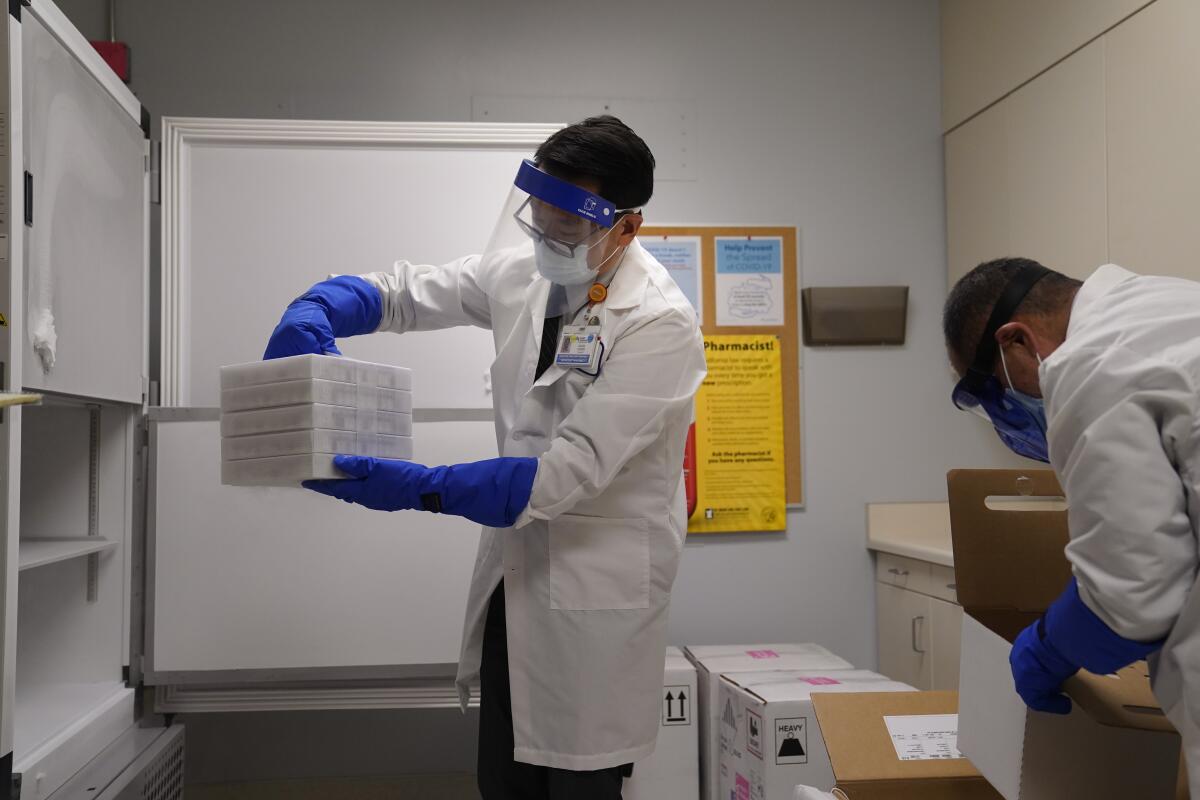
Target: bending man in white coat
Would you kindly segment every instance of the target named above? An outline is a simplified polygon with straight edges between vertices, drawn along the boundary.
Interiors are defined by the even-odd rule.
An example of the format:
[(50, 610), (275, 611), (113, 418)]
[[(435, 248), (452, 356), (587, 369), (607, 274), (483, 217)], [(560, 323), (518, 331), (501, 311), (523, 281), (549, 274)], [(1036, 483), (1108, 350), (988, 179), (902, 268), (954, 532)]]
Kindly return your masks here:
[(457, 683), (465, 706), (471, 681), (481, 679), (481, 702), (478, 781), (483, 798), (618, 799), (630, 765), (652, 753), (658, 729), (668, 603), (686, 533), (684, 450), (695, 394), (707, 372), (696, 314), (667, 272), (635, 239), (653, 188), (653, 157), (640, 137), (614, 117), (597, 117), (555, 132), (518, 171), (514, 187), (485, 252), (436, 267), (398, 261), (392, 271), (323, 281), (289, 306), (268, 345), (266, 359), (303, 353), (337, 353), (334, 338), (378, 331), (404, 332), (471, 325), (493, 330), (497, 358), (491, 369), (499, 459), (430, 468), (409, 462), (338, 456), (334, 463), (353, 480), (311, 482), (309, 488), (378, 510), (414, 509), (461, 515), (484, 525), (469, 598)]
[(1101, 267), (1082, 284), (1025, 258), (986, 262), (962, 278), (949, 294), (944, 313), (944, 330), (951, 361), (962, 379), (954, 391), (954, 403), (987, 417), (1007, 446), (1022, 455), (1053, 464), (1067, 497), (1070, 541), (1066, 552), (1075, 577), (1060, 598), (1016, 640), (1010, 657), (1017, 691), (1031, 708), (1054, 713), (1068, 713), (1071, 701), (1060, 692), (1062, 683), (1081, 668), (1103, 675), (1148, 656), (1154, 690), (1166, 713), (1183, 737), (1192, 797), (1200, 798), (1200, 593), (1198, 589), (1200, 510), (1200, 283), (1170, 278), (1139, 276), (1112, 264)]

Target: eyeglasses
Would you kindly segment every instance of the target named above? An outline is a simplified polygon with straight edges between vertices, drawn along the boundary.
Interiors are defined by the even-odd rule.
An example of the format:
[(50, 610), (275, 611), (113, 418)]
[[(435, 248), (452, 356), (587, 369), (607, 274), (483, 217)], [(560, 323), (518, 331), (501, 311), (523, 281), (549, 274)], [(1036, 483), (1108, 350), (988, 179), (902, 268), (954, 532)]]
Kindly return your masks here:
[[(526, 209), (531, 207), (532, 197), (530, 197), (514, 212), (513, 217), (519, 228), (528, 236), (536, 242), (544, 243), (549, 250), (563, 257), (572, 258), (578, 248), (588, 242), (602, 228), (596, 224), (579, 220), (592, 229), (580, 238), (573, 242), (553, 237), (520, 216)], [(631, 209), (616, 211), (613, 226), (625, 215), (640, 213)]]

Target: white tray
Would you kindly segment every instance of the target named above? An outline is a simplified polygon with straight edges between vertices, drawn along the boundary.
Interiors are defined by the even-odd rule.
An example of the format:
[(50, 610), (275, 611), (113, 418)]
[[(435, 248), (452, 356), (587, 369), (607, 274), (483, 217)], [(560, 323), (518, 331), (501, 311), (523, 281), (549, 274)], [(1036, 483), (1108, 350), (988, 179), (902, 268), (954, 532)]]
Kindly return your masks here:
[(411, 460), (413, 456), (413, 440), (411, 436), (396, 436), (333, 430), (315, 429), (278, 433), (222, 438), (222, 459), (227, 460), (238, 460), (321, 453), (369, 456), (381, 458)]
[(279, 382), (310, 379), (320, 379), (351, 383), (363, 383), (391, 389), (412, 391), (412, 371), (406, 368), (368, 362), (330, 355), (300, 355), (290, 357), (221, 367), (220, 374), (222, 390)]
[(305, 404), (269, 409), (221, 413), (221, 432), (223, 437), (229, 437), (314, 429), (323, 429), (402, 436), (412, 436), (412, 415), (406, 413), (358, 409), (350, 407), (320, 404)]
[(227, 412), (271, 408), (309, 403), (315, 403), (408, 413), (412, 413), (412, 395), (410, 391), (389, 389), (368, 384), (339, 382), (322, 379), (305, 379), (249, 386), (221, 390), (221, 409)]
[(238, 486), (299, 486), (302, 481), (316, 479), (343, 479), (348, 477), (333, 466), (333, 454), (307, 454), (276, 457), (223, 461), (221, 466), (222, 484)]

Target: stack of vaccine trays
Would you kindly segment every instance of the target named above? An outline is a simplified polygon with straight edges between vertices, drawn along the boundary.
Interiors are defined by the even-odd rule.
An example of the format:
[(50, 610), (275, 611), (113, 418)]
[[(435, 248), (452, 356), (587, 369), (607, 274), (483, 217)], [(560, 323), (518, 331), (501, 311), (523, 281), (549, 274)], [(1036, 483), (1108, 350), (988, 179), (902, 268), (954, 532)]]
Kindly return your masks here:
[(245, 486), (297, 486), (304, 480), (348, 477), (335, 468), (332, 461), (337, 454), (409, 460), (413, 457), (412, 420), (412, 382), (410, 369), (326, 355), (303, 355), (221, 367), (222, 484)]

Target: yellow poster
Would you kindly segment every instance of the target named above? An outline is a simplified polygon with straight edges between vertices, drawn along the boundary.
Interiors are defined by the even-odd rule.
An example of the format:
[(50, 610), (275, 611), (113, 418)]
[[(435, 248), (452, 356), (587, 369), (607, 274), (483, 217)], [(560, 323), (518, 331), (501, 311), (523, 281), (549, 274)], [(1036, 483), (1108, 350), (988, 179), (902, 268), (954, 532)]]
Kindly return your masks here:
[(783, 531), (786, 527), (786, 496), (780, 344), (774, 335), (707, 335), (703, 338), (709, 373), (696, 397), (696, 425), (689, 477), (693, 492), (688, 532)]

